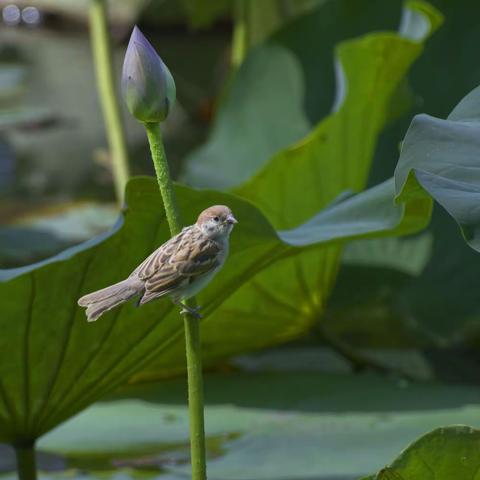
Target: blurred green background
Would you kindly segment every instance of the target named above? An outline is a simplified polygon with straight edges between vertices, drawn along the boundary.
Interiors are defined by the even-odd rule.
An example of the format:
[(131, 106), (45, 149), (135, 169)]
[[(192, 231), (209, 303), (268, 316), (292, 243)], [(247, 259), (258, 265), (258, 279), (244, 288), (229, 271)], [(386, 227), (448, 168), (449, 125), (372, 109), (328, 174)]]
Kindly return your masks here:
[[(454, 423), (478, 426), (480, 313), (477, 286), (480, 256), (466, 245), (452, 219), (437, 205), (428, 229), (412, 236), (353, 241), (326, 257), (335, 270), (337, 255), (341, 255), (336, 281), (324, 281), (321, 292), (308, 278), (304, 297), (323, 305), (317, 318), (298, 314), (303, 296), (287, 299), (294, 304), (291, 332), (285, 321), (269, 341), (267, 327), (258, 326), (258, 343), (253, 319), (248, 325), (250, 338), (237, 348), (229, 347), (212, 355), (206, 379), (207, 425), (210, 479), (351, 480), (378, 470), (418, 436), (440, 426)], [(137, 23), (171, 70), (177, 84), (177, 103), (163, 128), (166, 148), (174, 177), (192, 186), (246, 192), (249, 180), (271, 158), (305, 138), (334, 110), (339, 90), (334, 51), (340, 43), (376, 32), (396, 32), (401, 27), (403, 2), (372, 0), (115, 0), (108, 5), (117, 80), (131, 27)], [(88, 29), (88, 0), (0, 1), (0, 269), (29, 265), (111, 229), (118, 215), (105, 129), (97, 94)], [(133, 379), (141, 383), (122, 387), (41, 439), (39, 465), (46, 477), (154, 477), (166, 480), (188, 478), (188, 431), (184, 381), (168, 355)], [(393, 176), (401, 143), (414, 114), (422, 112), (444, 119), (460, 100), (480, 82), (480, 65), (477, 58), (480, 5), (472, 0), (429, 0), (445, 17), (390, 98), (377, 143), (372, 145), (372, 163), (358, 187), (373, 186)], [(123, 110), (132, 175), (154, 175), (143, 128)], [(0, 472), (13, 476), (15, 464), (11, 448), (0, 444)], [(263, 212), (277, 229), (292, 228), (311, 217), (307, 213), (292, 224), (264, 208)], [(216, 333), (212, 325), (212, 339), (228, 343), (228, 332)], [(352, 60), (352, 67), (361, 76), (370, 66)], [(278, 311), (279, 299), (271, 299), (265, 297)], [(246, 328), (240, 317), (236, 329)]]

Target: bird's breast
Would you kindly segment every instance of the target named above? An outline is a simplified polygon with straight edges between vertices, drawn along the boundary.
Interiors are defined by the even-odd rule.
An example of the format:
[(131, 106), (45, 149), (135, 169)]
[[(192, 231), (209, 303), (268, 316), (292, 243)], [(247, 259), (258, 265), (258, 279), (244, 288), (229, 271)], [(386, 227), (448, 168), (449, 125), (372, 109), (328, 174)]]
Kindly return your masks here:
[(181, 289), (180, 296), (185, 299), (189, 298), (196, 295), (198, 293), (205, 287), (209, 284), (212, 279), (221, 267), (221, 264), (220, 266), (212, 270), (205, 274), (198, 276), (192, 281), (187, 285)]

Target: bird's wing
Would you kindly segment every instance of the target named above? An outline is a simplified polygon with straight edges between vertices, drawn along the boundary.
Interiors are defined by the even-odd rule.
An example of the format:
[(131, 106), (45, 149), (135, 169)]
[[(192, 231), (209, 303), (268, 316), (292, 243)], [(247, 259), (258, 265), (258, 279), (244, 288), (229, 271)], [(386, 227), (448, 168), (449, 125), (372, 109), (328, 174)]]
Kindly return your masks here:
[(207, 273), (219, 266), (219, 256), (221, 249), (217, 243), (207, 237), (194, 227), (188, 227), (164, 244), (147, 258), (132, 274), (137, 276), (145, 281), (145, 299), (152, 299), (167, 294), (192, 282), (197, 277)]

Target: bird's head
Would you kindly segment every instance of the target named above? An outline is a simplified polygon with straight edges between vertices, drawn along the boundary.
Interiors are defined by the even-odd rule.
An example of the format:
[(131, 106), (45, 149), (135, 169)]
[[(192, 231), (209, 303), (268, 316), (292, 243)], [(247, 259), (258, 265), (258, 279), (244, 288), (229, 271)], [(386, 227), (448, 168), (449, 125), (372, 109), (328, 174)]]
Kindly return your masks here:
[(200, 227), (205, 234), (212, 238), (217, 238), (228, 237), (234, 226), (237, 222), (230, 208), (220, 205), (215, 205), (204, 210), (199, 216), (196, 223), (198, 227)]

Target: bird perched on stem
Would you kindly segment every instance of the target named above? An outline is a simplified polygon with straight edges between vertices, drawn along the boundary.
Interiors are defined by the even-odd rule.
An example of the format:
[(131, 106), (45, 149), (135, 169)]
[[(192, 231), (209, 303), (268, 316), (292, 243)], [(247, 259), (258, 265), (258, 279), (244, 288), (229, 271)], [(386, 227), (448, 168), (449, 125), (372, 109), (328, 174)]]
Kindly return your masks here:
[(86, 314), (89, 322), (95, 321), (104, 313), (135, 297), (139, 297), (137, 304), (139, 306), (164, 296), (169, 296), (174, 303), (182, 308), (181, 313), (188, 313), (200, 319), (198, 308), (192, 309), (182, 302), (193, 296), (206, 286), (223, 265), (228, 254), (229, 246), (229, 237), (234, 225), (237, 221), (228, 207), (218, 205), (207, 208), (200, 214), (195, 224), (184, 228), (181, 232), (163, 244), (140, 264), (127, 279), (105, 288), (81, 297), (78, 301), (79, 306), (86, 307)]

